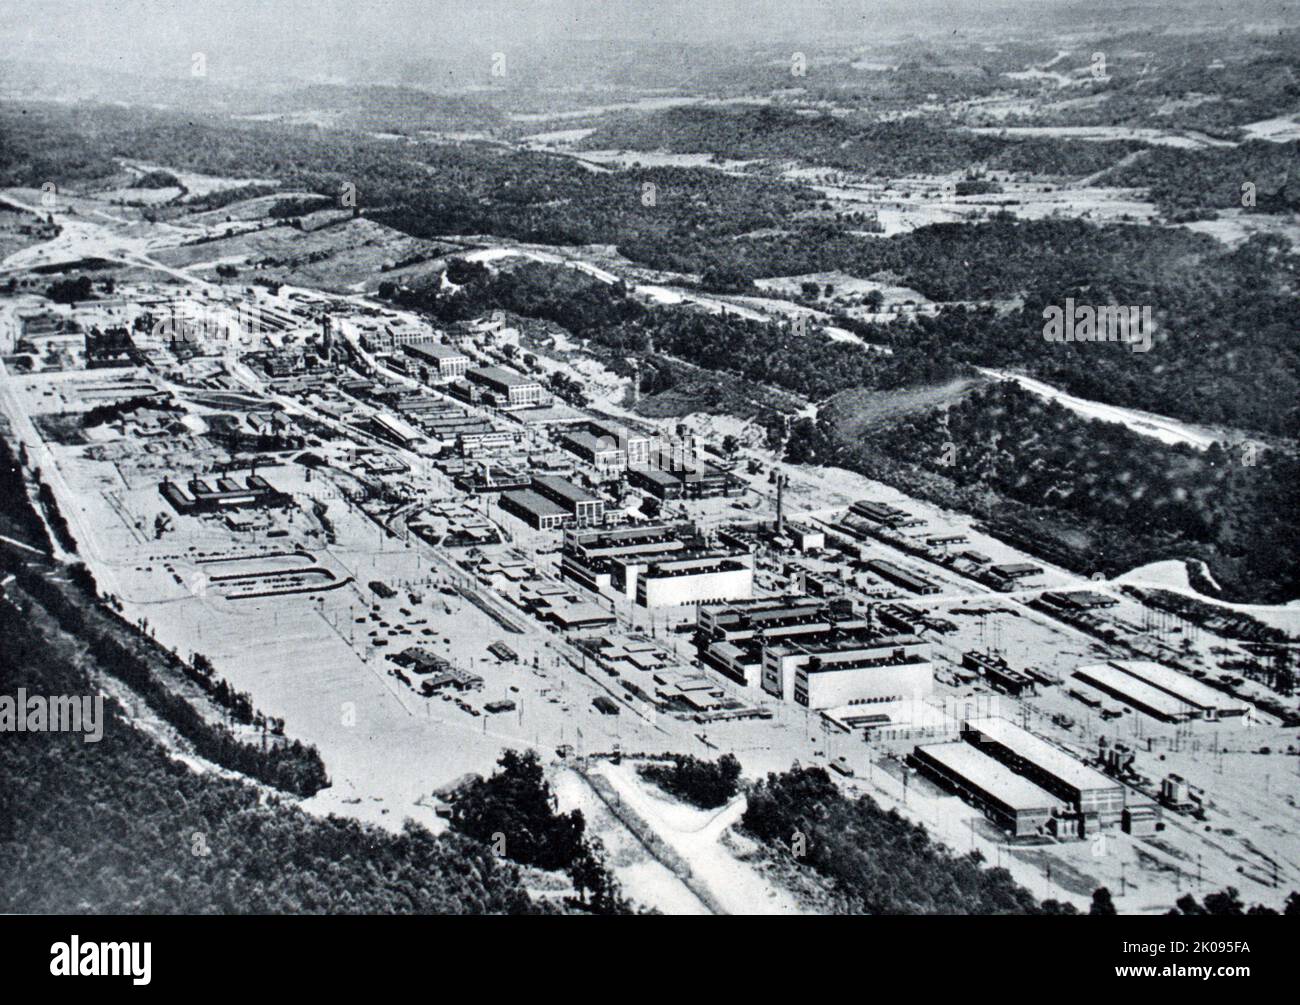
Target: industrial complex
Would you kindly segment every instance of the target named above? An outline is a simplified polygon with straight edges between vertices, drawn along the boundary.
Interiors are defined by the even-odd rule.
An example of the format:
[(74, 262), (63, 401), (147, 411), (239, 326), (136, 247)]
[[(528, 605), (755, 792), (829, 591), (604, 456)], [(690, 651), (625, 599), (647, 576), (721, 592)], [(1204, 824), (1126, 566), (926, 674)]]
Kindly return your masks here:
[(30, 352), (3, 354), (0, 396), (8, 436), (64, 562), (84, 564), (113, 608), (180, 658), (201, 652), (230, 684), (319, 747), (341, 796), (325, 807), (387, 827), (409, 817), (445, 830), (430, 793), (456, 776), (490, 773), (503, 748), (539, 750), (569, 800), (589, 791), (574, 766), (734, 753), (751, 779), (798, 764), (925, 827), (936, 842), (1001, 864), (1034, 893), (1082, 906), (1100, 884), (1134, 908), (1171, 903), (1193, 872), (1263, 889), (1276, 871), (1300, 876), (1276, 833), (1256, 824), (1278, 800), (1298, 713), (1283, 668), (1291, 650), (1232, 612), (1210, 618), (1147, 585), (1080, 576), (1028, 554), (992, 527), (835, 468), (788, 463), (762, 424), (704, 412), (656, 417), (638, 409), (630, 381), (557, 341), (553, 327), (501, 312), (447, 323), (369, 295), (204, 280), (181, 296), (167, 285), (120, 282), (112, 296), (80, 304), (27, 303), (11, 320)]

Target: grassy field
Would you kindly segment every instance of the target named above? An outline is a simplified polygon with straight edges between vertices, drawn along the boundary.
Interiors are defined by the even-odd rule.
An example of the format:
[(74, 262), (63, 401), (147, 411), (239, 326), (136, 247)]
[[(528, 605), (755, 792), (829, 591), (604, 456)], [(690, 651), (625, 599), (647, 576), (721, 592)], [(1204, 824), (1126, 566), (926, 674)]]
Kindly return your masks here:
[[(445, 250), (441, 245), (404, 235), (365, 218), (350, 219), (329, 211), (304, 216), (304, 231), (288, 225), (268, 227), (200, 243), (159, 251), (157, 258), (168, 265), (183, 268), (198, 266), (196, 273), (210, 279), (216, 278), (215, 265), (225, 261), (236, 265), (242, 273), (260, 263), (259, 275), (273, 276), (288, 283), (337, 292), (373, 290), (382, 279), (398, 280), (428, 267), (427, 262)], [(393, 266), (415, 259), (406, 269)]]

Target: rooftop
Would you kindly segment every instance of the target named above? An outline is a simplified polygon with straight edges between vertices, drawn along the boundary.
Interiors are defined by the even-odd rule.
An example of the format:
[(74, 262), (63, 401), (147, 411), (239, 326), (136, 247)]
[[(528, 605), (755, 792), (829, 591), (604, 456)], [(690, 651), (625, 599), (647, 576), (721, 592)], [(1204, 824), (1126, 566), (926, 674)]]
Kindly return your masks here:
[(1232, 706), (1242, 706), (1241, 701), (1173, 668), (1151, 661), (1126, 661), (1114, 660), (1110, 665), (1131, 676), (1169, 693), (1186, 702), (1201, 709), (1216, 709)]
[(533, 484), (544, 488), (574, 503), (593, 502), (599, 501), (598, 497), (565, 479), (556, 476), (538, 475), (533, 478)]
[(495, 366), (473, 367), (466, 372), (469, 376), (489, 382), (507, 386), (523, 386), (536, 385), (537, 381), (518, 372)]
[(441, 360), (462, 359), (468, 359), (467, 355), (461, 350), (449, 345), (430, 340), (426, 342), (411, 343), (403, 347), (408, 354), (429, 357)]
[(1005, 719), (994, 717), (985, 717), (968, 720), (964, 723), (964, 729), (977, 731), (985, 737), (1006, 747), (1062, 782), (1082, 791), (1097, 789), (1113, 789), (1120, 784), (1098, 771), (1084, 764), (1071, 755)]
[(1113, 690), (1123, 699), (1130, 699), (1144, 708), (1174, 718), (1185, 718), (1193, 716), (1197, 711), (1194, 706), (1138, 678), (1131, 676), (1109, 664), (1099, 664), (1079, 668), (1075, 674), (1078, 679)]
[(539, 516), (555, 516), (568, 517), (568, 511), (551, 500), (530, 489), (518, 489), (501, 492), (501, 498)]
[(597, 436), (585, 430), (576, 430), (563, 434), (560, 438), (562, 442), (567, 442), (581, 447), (594, 453), (599, 453), (620, 450), (619, 446), (616, 440), (609, 436)]
[(946, 769), (966, 780), (1005, 806), (1015, 810), (1029, 810), (1049, 808), (1058, 805), (1060, 801), (1048, 792), (966, 742), (953, 742), (918, 746), (917, 753), (923, 753)]

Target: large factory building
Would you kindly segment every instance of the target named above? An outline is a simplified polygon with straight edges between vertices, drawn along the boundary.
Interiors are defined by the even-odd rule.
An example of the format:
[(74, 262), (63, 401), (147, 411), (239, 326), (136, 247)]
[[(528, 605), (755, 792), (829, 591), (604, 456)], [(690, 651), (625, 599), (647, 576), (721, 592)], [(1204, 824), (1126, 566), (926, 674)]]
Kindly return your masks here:
[(999, 826), (1015, 837), (1028, 837), (1044, 832), (1062, 802), (1049, 792), (968, 743), (951, 742), (917, 746), (911, 759), (917, 769), (986, 814)]
[(962, 726), (962, 738), (1045, 789), (1067, 804), (1077, 819), (1080, 836), (1102, 827), (1120, 823), (1125, 801), (1124, 787), (1120, 782), (1083, 763), (1073, 756), (1010, 721), (993, 716), (968, 720)]

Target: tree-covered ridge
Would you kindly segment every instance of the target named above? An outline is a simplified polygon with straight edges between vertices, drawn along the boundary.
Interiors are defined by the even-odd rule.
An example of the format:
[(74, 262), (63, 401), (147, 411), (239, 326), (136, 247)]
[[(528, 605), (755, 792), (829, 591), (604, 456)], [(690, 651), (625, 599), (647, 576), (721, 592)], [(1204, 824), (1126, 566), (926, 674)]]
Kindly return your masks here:
[[(476, 842), (459, 837), (437, 838), (413, 824), (397, 835), (351, 821), (315, 818), (238, 780), (197, 773), (169, 757), (155, 741), (133, 727), (114, 702), (106, 701), (104, 736), (98, 743), (87, 743), (76, 733), (22, 733), (0, 743), (0, 911), (26, 913), (523, 913), (540, 910), (521, 887), (517, 873)], [(35, 694), (94, 694), (86, 673), (69, 661), (33, 601), (10, 586), (0, 605), (0, 687), (9, 694), (22, 687)]]
[(984, 867), (972, 856), (957, 857), (929, 837), (923, 827), (912, 823), (893, 810), (885, 811), (868, 795), (850, 799), (839, 791), (823, 768), (816, 767), (771, 774), (750, 789), (742, 826), (779, 855), (793, 856), (793, 860), (830, 880), (852, 914), (1011, 914), (1058, 913), (1061, 906), (1052, 902), (1039, 906), (1030, 892), (1016, 884), (1005, 869)]
[[(233, 121), (214, 116), (182, 117), (154, 110), (113, 108), (31, 108), (21, 113), (0, 105), (0, 184), (39, 186), (50, 180), (60, 185), (104, 184), (117, 170), (114, 158), (134, 158), (144, 149), (159, 163), (223, 177), (280, 180), (286, 189), (305, 189), (338, 199), (345, 185), (354, 186), (357, 206), (366, 215), (415, 236), (488, 233), (551, 244), (649, 242), (654, 246), (693, 243), (705, 236), (738, 234), (771, 226), (813, 207), (820, 201), (810, 189), (788, 183), (728, 176), (712, 170), (664, 168), (605, 173), (592, 172), (570, 158), (509, 149), (490, 143), (397, 145), (357, 132), (319, 130)], [(153, 214), (165, 219), (184, 210), (172, 207)]]
[(1219, 210), (1243, 210), (1250, 213), (1293, 214), (1300, 210), (1300, 141), (1285, 143), (1255, 140), (1237, 146), (1200, 149), (1157, 147), (1098, 178), (1095, 183), (1145, 188), (1151, 200), (1173, 219), (1214, 218)]
[[(1244, 448), (1226, 450), (1218, 443), (1203, 452), (1186, 445), (1161, 445), (1116, 423), (1080, 422), (1076, 413), (1007, 382), (976, 392), (946, 409), (946, 422), (936, 422), (934, 417), (906, 417), (880, 434), (879, 446), (899, 457), (911, 457), (925, 467), (947, 474), (958, 486), (980, 482), (1023, 501), (1092, 514), (1111, 513), (1132, 528), (1155, 535), (1172, 533), (1195, 541), (1247, 542), (1260, 518), (1260, 510), (1275, 507), (1279, 516), (1294, 516), (1300, 499), (1300, 466), (1294, 458), (1275, 450), (1248, 457)], [(1272, 493), (1289, 488), (1293, 495), (1289, 499)], [(945, 443), (955, 444), (955, 451), (944, 452)]]
[(946, 409), (905, 416), (849, 442), (838, 439), (833, 409), (819, 426), (807, 421), (796, 424), (787, 448), (792, 459), (845, 466), (987, 519), (1000, 520), (1017, 513), (1034, 514), (1050, 538), (1083, 541), (1073, 562), (1069, 554), (1053, 556), (1080, 571), (1116, 573), (1150, 561), (1167, 558), (1202, 558), (1228, 596), (1273, 603), (1300, 597), (1300, 538), (1293, 524), (1300, 507), (1300, 460), (1292, 447), (1212, 446), (1203, 452), (1184, 445), (1167, 446), (1118, 424), (1090, 420), (1006, 381), (972, 393)]
[(580, 149), (705, 153), (732, 160), (790, 160), (887, 178), (960, 172), (971, 169), (1055, 176), (1085, 176), (1112, 166), (1142, 145), (1129, 141), (1106, 143), (1051, 139), (1013, 139), (967, 132), (915, 117), (881, 122), (864, 116), (849, 117), (764, 105), (720, 108), (679, 107), (648, 115), (628, 116), (598, 129), (579, 144)]
[[(856, 235), (825, 221), (802, 222), (777, 232), (707, 240), (666, 251), (661, 267), (692, 273), (725, 266), (748, 280), (837, 269), (864, 278), (886, 271), (935, 301), (964, 301), (1014, 298), (1036, 289), (1067, 290), (1074, 287), (1126, 284), (1222, 291), (1231, 275), (1216, 275), (1214, 269), (1231, 267), (1231, 254), (1211, 237), (1182, 229), (1119, 224), (1103, 226), (1083, 220), (1047, 219), (1019, 220), (1008, 214), (998, 214), (985, 221), (933, 224), (885, 239)], [(1262, 277), (1267, 281), (1295, 281), (1290, 269), (1280, 276), (1277, 262)], [(619, 245), (625, 255), (637, 249)]]

